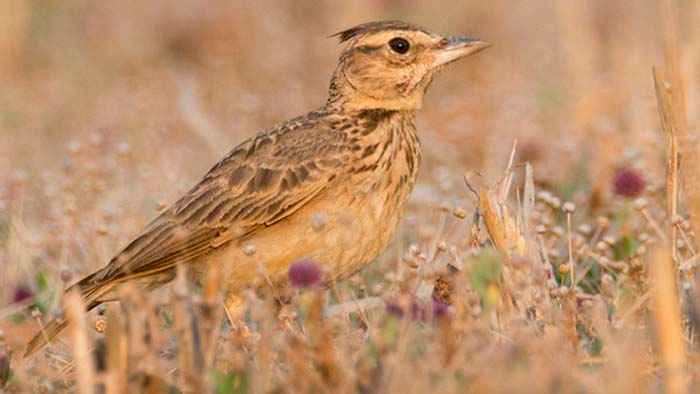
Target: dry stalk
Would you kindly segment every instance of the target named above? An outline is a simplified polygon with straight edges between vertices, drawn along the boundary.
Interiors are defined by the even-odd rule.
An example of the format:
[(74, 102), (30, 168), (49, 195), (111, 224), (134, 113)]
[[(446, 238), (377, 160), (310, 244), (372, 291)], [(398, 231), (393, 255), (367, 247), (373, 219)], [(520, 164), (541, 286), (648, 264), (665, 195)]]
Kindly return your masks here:
[(384, 300), (379, 297), (368, 297), (361, 299), (355, 299), (333, 305), (326, 308), (324, 314), (326, 318), (329, 318), (339, 316), (344, 316), (352, 313), (361, 312), (365, 310), (377, 308), (384, 306)]
[[(653, 230), (659, 239), (664, 242), (668, 242), (668, 236), (664, 233), (660, 224), (655, 220), (646, 207), (642, 207), (644, 208), (638, 209), (646, 221)], [(666, 212), (670, 212), (671, 208), (670, 209)], [(599, 237), (595, 237), (596, 240)], [(670, 203), (671, 199), (668, 200)], [(669, 197), (671, 194), (669, 192)], [(668, 177), (667, 180), (668, 182)]]
[[(700, 234), (700, 173), (696, 170), (700, 164), (700, 154), (698, 150), (698, 139), (696, 134), (688, 129), (687, 118), (686, 89), (681, 67), (679, 8), (676, 0), (665, 0), (661, 2), (664, 28), (663, 37), (666, 72), (666, 78), (670, 85), (664, 98), (664, 105), (659, 105), (659, 111), (663, 110), (666, 114), (662, 114), (662, 126), (667, 122), (663, 129), (673, 131), (676, 139), (676, 152), (682, 159), (676, 165), (680, 164), (680, 174), (682, 178), (686, 205), (691, 217), (691, 225), (696, 234)], [(657, 99), (659, 94), (657, 82)], [(669, 218), (674, 220), (675, 215)]]
[(334, 349), (331, 330), (324, 318), (324, 314), (325, 296), (324, 292), (319, 290), (315, 293), (310, 305), (306, 325), (307, 330), (308, 328), (309, 341), (313, 349), (315, 359), (318, 364), (318, 368), (325, 385), (337, 388), (343, 383), (344, 377), (343, 372), (338, 363), (336, 353)]
[(527, 246), (526, 241), (521, 232), (517, 223), (510, 214), (509, 210), (504, 201), (494, 202), (494, 191), (485, 187), (480, 187), (478, 193), (478, 205), (480, 214), (483, 218), (486, 229), (492, 241), (494, 246), (504, 257), (509, 262), (513, 251), (525, 256), (527, 250)]
[(196, 327), (196, 323), (192, 315), (192, 309), (188, 297), (186, 268), (181, 263), (178, 267), (177, 274), (173, 288), (174, 327), (178, 340), (178, 350), (180, 381), (181, 386), (193, 392), (201, 392), (202, 387), (203, 367), (200, 361), (202, 356), (200, 345), (198, 341), (199, 337), (195, 331)]
[(105, 333), (107, 350), (106, 392), (109, 394), (125, 393), (128, 382), (128, 338), (124, 335), (125, 331), (123, 326), (124, 322), (119, 316), (116, 310), (118, 305), (109, 305), (107, 315), (107, 328)]
[(672, 257), (676, 260), (676, 249), (677, 229), (671, 223), (676, 216), (678, 211), (678, 191), (679, 187), (678, 182), (679, 159), (678, 154), (678, 126), (675, 120), (675, 114), (673, 110), (671, 86), (660, 76), (658, 70), (654, 67), (653, 72), (658, 109), (661, 125), (667, 137), (667, 174), (666, 178), (667, 200), (667, 213), (669, 224), (668, 229), (672, 247)]
[(571, 288), (574, 289), (576, 285), (575, 263), (573, 253), (573, 241), (572, 218), (572, 213), (567, 211), (566, 213), (567, 223), (567, 237), (568, 259), (568, 263), (570, 267), (570, 272)]
[[(121, 345), (117, 343), (109, 343), (117, 338), (107, 338), (108, 356), (108, 365), (111, 374), (113, 364), (125, 366), (124, 376), (117, 378), (122, 379), (126, 377), (126, 384), (130, 391), (139, 390), (138, 380), (130, 379), (137, 373), (144, 372), (149, 373), (145, 369), (155, 366), (154, 348), (150, 346), (150, 343), (146, 343), (146, 324), (151, 303), (145, 298), (140, 296), (138, 289), (134, 284), (125, 284), (119, 288), (120, 300), (120, 310), (121, 324), (116, 325), (115, 330), (123, 330), (122, 336), (125, 348), (125, 360), (116, 359), (120, 350), (113, 348)], [(114, 320), (114, 317), (110, 318), (110, 313), (108, 313), (108, 328), (112, 325), (110, 320)], [(158, 327), (152, 324), (150, 333), (158, 332), (152, 327)], [(113, 350), (118, 354), (112, 354)]]
[(535, 210), (535, 191), (533, 169), (531, 163), (525, 163), (525, 181), (523, 193), (523, 203), (522, 201), (523, 209), (522, 208), (523, 216), (521, 233), (529, 237), (531, 229), (531, 221), (532, 215)]
[(75, 363), (75, 373), (77, 381), (77, 391), (82, 394), (94, 393), (95, 383), (95, 370), (92, 355), (89, 348), (88, 331), (85, 313), (85, 306), (82, 298), (79, 293), (72, 292), (66, 294), (64, 303), (66, 316), (69, 324), (73, 348), (73, 355)]
[(513, 168), (517, 150), (517, 140), (514, 140), (509, 158), (508, 164), (503, 176), (501, 187), (499, 195), (499, 203), (504, 202), (507, 198), (509, 194), (512, 183), (513, 177), (514, 177)]
[(665, 373), (666, 392), (673, 394), (687, 393), (686, 362), (685, 346), (682, 329), (680, 304), (676, 282), (676, 270), (669, 248), (654, 251), (650, 267), (652, 286), (653, 323), (655, 328), (657, 347), (660, 354), (660, 360)]
[(203, 300), (200, 318), (200, 323), (202, 338), (202, 350), (204, 357), (204, 362), (205, 368), (212, 366), (216, 358), (216, 353), (221, 326), (221, 321), (224, 315), (224, 311), (222, 306), (221, 287), (222, 270), (220, 264), (213, 264), (211, 268), (207, 272), (204, 283), (203, 290)]

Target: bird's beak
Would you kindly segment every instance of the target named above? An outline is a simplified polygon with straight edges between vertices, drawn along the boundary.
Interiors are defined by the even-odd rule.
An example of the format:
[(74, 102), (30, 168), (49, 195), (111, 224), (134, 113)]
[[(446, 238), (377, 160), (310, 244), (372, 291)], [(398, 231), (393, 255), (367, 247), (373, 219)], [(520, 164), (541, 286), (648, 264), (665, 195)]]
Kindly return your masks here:
[(447, 38), (441, 41), (440, 45), (435, 50), (434, 67), (438, 67), (443, 66), (452, 62), (483, 50), (491, 46), (491, 44), (478, 39), (462, 36), (456, 36)]

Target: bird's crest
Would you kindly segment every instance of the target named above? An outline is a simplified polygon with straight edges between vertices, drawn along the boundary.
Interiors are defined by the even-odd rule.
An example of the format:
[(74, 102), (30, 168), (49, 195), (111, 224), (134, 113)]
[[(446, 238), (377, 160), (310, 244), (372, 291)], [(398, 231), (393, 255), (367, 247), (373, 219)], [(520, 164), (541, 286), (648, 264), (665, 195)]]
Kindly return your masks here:
[(420, 31), (428, 33), (427, 30), (412, 24), (396, 20), (389, 21), (377, 21), (364, 23), (329, 36), (332, 37), (338, 37), (341, 43), (345, 42), (353, 38), (361, 36), (366, 34), (379, 32), (389, 30)]

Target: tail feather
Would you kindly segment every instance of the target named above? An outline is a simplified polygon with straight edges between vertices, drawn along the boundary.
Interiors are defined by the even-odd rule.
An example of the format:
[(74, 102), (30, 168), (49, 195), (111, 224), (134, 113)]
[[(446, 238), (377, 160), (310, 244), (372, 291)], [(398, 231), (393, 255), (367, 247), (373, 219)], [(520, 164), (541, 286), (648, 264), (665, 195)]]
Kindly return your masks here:
[[(84, 278), (67, 289), (66, 293), (73, 291), (79, 292), (83, 298), (87, 306), (85, 311), (90, 311), (102, 303), (116, 300), (114, 292), (116, 284), (114, 276), (106, 276), (105, 273), (109, 266), (101, 269)], [(39, 332), (34, 336), (27, 346), (24, 357), (30, 356), (53, 340), (68, 324), (64, 317), (60, 317), (52, 320)], [(173, 280), (175, 276), (173, 268), (165, 271), (155, 272), (148, 274), (148, 281), (142, 284), (144, 289), (149, 291), (157, 288)], [(130, 276), (130, 281), (137, 276)]]
[[(38, 332), (31, 340), (28, 344), (24, 354), (25, 358), (30, 356), (53, 340), (62, 330), (68, 326), (68, 322), (65, 317), (58, 317), (53, 319)], [(73, 291), (78, 291), (85, 300), (87, 304), (86, 310), (90, 311), (102, 303), (101, 298), (104, 295), (106, 288), (100, 284), (93, 283), (92, 278), (96, 275), (94, 274), (85, 278), (67, 289), (66, 293)]]
[(67, 320), (64, 318), (56, 318), (51, 321), (45, 326), (44, 326), (40, 332), (36, 334), (28, 344), (24, 356), (25, 358), (30, 356), (53, 340), (68, 324)]

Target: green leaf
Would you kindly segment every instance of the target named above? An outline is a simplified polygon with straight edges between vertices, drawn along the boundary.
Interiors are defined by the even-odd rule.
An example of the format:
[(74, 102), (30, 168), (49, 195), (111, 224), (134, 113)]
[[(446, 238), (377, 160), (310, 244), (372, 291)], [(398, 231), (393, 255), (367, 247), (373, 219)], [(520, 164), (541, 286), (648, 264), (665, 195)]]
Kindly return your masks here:
[(469, 382), (464, 372), (460, 370), (459, 370), (454, 373), (454, 378), (456, 382), (456, 385), (460, 388), (464, 388), (468, 387)]
[(47, 275), (42, 271), (38, 271), (35, 276), (35, 283), (37, 288), (37, 292), (34, 299), (33, 307), (37, 309), (44, 314), (51, 310), (51, 305), (55, 298), (55, 293), (51, 292), (49, 288), (49, 281)]
[(26, 318), (25, 314), (18, 312), (11, 314), (9, 318), (12, 323), (15, 324), (19, 324), (23, 323), (26, 319)]
[(42, 271), (38, 271), (36, 274), (35, 278), (35, 282), (39, 292), (43, 292), (48, 290), (48, 280), (45, 273)]
[(169, 328), (173, 326), (174, 320), (173, 316), (171, 311), (166, 309), (162, 309), (160, 315), (162, 319), (163, 324), (165, 328)]
[(594, 337), (591, 341), (588, 347), (589, 354), (594, 357), (597, 357), (601, 355), (603, 350), (604, 345), (603, 340), (598, 337)]
[(383, 348), (392, 347), (397, 343), (399, 337), (400, 325), (399, 320), (396, 316), (389, 315), (382, 326), (378, 337)]
[(485, 252), (479, 256), (478, 260), (471, 266), (470, 278), (471, 286), (479, 295), (486, 308), (496, 305), (500, 294), (496, 291), (499, 287), (502, 270), (501, 261), (499, 256), (494, 251), (490, 250)]
[(214, 373), (214, 380), (217, 394), (243, 394), (249, 392), (248, 383), (248, 378), (245, 373), (237, 372), (223, 373), (216, 371)]
[(632, 237), (626, 236), (617, 241), (613, 246), (613, 256), (614, 260), (618, 261), (625, 260), (633, 256), (640, 244), (637, 240)]
[(582, 288), (585, 293), (590, 294), (598, 294), (600, 291), (600, 285), (602, 274), (602, 270), (599, 264), (598, 264), (593, 260), (586, 260), (583, 265), (590, 267), (587, 272), (584, 278), (581, 278), (578, 285)]

